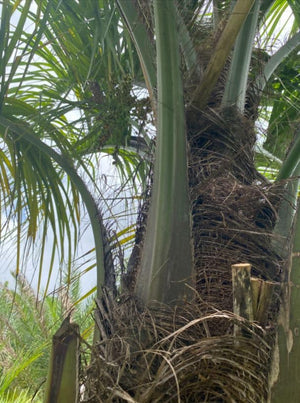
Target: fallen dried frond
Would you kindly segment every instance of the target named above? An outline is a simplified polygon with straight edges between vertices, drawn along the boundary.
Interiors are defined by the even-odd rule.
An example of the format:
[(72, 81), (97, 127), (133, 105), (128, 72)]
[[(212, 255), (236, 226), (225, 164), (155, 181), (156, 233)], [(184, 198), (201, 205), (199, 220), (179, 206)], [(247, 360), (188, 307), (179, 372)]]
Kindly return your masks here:
[[(267, 400), (268, 386), (267, 371), (270, 359), (270, 349), (265, 340), (265, 333), (262, 328), (228, 312), (218, 311), (203, 312), (208, 306), (187, 303), (174, 309), (158, 304), (140, 311), (137, 302), (130, 297), (118, 303), (106, 300), (104, 304), (109, 313), (106, 334), (101, 333), (102, 339), (94, 348), (92, 362), (88, 370), (87, 383), (88, 397), (85, 402), (127, 402), (142, 403), (165, 402), (262, 402)], [(240, 326), (246, 336), (237, 338), (230, 333), (217, 337), (209, 337), (207, 333), (219, 321), (226, 322), (227, 329), (232, 329), (234, 324)], [(107, 333), (111, 333), (110, 322), (115, 330), (108, 337)]]

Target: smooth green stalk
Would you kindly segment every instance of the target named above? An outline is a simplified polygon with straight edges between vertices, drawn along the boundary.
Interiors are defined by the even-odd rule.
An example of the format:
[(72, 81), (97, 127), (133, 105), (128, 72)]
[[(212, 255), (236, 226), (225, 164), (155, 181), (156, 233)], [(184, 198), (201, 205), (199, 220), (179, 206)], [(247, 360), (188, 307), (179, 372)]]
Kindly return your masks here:
[(300, 395), (300, 368), (299, 364), (300, 350), (300, 335), (299, 331), (300, 327), (300, 209), (298, 204), (295, 226), (295, 236), (293, 246), (293, 250), (291, 266), (291, 271), (286, 281), (286, 293), (281, 314), (281, 321), (278, 334), (279, 360), (274, 364), (279, 367), (279, 377), (272, 391), (271, 403), (292, 402), (297, 402)]
[(44, 403), (55, 403), (78, 402), (79, 394), (79, 327), (77, 324), (69, 322), (69, 318), (66, 318), (58, 330), (53, 337), (52, 347), (49, 366), (45, 395), (44, 399)]
[[(279, 377), (272, 391), (272, 403), (280, 403), (285, 400), (288, 401), (296, 401), (300, 393), (300, 371), (299, 367), (300, 345), (299, 333), (300, 325), (300, 262), (299, 258), (300, 254), (300, 209), (299, 202), (295, 222), (292, 260), (289, 269), (285, 275), (282, 301), (278, 332), (278, 342), (279, 356), (275, 359), (274, 366), (279, 367)], [(290, 254), (289, 243), (292, 233), (295, 214), (295, 206), (297, 202), (300, 181), (298, 177), (300, 174), (300, 160), (299, 156), (300, 148), (300, 137), (298, 137), (292, 148), (279, 173), (277, 180), (282, 179), (286, 179), (293, 175), (296, 179), (287, 183), (285, 194), (278, 213), (278, 220), (274, 232), (275, 236), (273, 242), (274, 246), (284, 259), (288, 259)]]
[[(273, 366), (279, 369), (279, 377), (275, 385), (272, 390), (272, 397), (271, 402), (280, 403), (283, 401), (297, 401), (297, 398), (300, 394), (300, 369), (299, 365), (300, 347), (299, 331), (300, 327), (300, 262), (299, 258), (300, 254), (300, 210), (298, 202), (297, 214), (295, 219), (295, 207), (297, 203), (300, 180), (297, 178), (300, 174), (300, 164), (299, 157), (297, 167), (289, 163), (290, 169), (285, 169), (281, 176), (282, 180), (292, 174), (296, 177), (292, 180), (287, 183), (285, 194), (278, 213), (278, 220), (274, 232), (274, 247), (283, 258), (288, 261), (290, 257), (290, 250), (289, 246), (294, 223), (294, 236), (291, 260), (288, 269), (285, 274), (282, 290), (282, 300), (278, 331), (278, 354), (274, 359)], [(293, 153), (293, 148), (288, 157)]]
[(187, 28), (181, 15), (178, 10), (176, 14), (177, 18), (177, 23), (179, 31), (179, 36), (181, 48), (187, 68), (190, 73), (196, 74), (196, 77), (200, 78), (200, 73), (201, 73), (199, 65), (196, 51), (194, 45)]
[(117, 4), (120, 11), (125, 21), (127, 27), (134, 43), (139, 57), (144, 76), (149, 93), (152, 100), (154, 100), (154, 93), (156, 86), (156, 73), (154, 61), (155, 61), (155, 50), (145, 27), (142, 22), (137, 9), (133, 1), (123, 0), (117, 0)]
[(278, 181), (290, 178), (294, 176), (294, 180), (290, 179), (285, 186), (285, 191), (279, 208), (277, 222), (273, 232), (274, 234), (273, 243), (274, 247), (283, 258), (287, 259), (289, 255), (289, 244), (295, 212), (295, 206), (297, 202), (299, 184), (299, 180), (297, 177), (300, 173), (300, 136), (298, 136), (286, 159), (283, 163), (276, 180)]
[(290, 240), (292, 236), (293, 225), (295, 221), (292, 260), (285, 274), (282, 290), (282, 300), (278, 331), (278, 353), (274, 358), (273, 366), (279, 369), (279, 377), (275, 385), (272, 390), (272, 397), (271, 402), (278, 403), (285, 401), (296, 401), (300, 394), (300, 371), (299, 367), (300, 345), (299, 333), (300, 323), (300, 312), (299, 308), (300, 304), (300, 263), (299, 259), (300, 253), (300, 210), (298, 202), (297, 216), (295, 220), (295, 207), (297, 203), (300, 180), (298, 177), (300, 174), (300, 160), (299, 156), (300, 138), (298, 137), (292, 148), (279, 173), (277, 180), (282, 179), (286, 179), (293, 175), (296, 179), (288, 181), (286, 185), (285, 194), (278, 212), (278, 219), (274, 231), (274, 237), (273, 242), (274, 248), (284, 260), (288, 261), (290, 256)]
[(262, 74), (258, 76), (255, 82), (255, 88), (260, 92), (262, 91), (272, 75), (277, 68), (290, 53), (300, 46), (300, 32), (298, 32), (281, 47), (279, 49), (269, 60), (264, 68)]
[(187, 162), (183, 92), (180, 68), (179, 45), (178, 31), (176, 25), (176, 10), (174, 1), (154, 0), (157, 53), (158, 91), (158, 128), (152, 196), (148, 218), (140, 269), (137, 280), (136, 291), (139, 298), (146, 304), (154, 300), (169, 304), (184, 300), (189, 290), (186, 284), (191, 280), (192, 268), (191, 236), (190, 219), (190, 205), (188, 193)]
[(260, 0), (256, 0), (238, 36), (233, 53), (229, 72), (226, 83), (225, 90), (222, 102), (223, 106), (236, 106), (238, 110), (242, 113), (244, 112), (246, 94), (250, 63), (252, 54), (253, 44), (257, 28), (260, 6)]
[[(272, 241), (274, 248), (280, 256), (284, 259), (289, 259), (290, 250), (289, 249), (292, 232), (292, 227), (294, 219), (295, 213), (295, 206), (297, 202), (298, 191), (299, 187), (299, 182), (298, 178), (293, 180), (289, 180), (285, 188), (284, 196), (278, 211), (278, 216), (275, 228), (274, 227), (273, 234), (274, 236)], [(297, 173), (300, 174), (299, 166), (298, 164)]]
[(242, 26), (255, 1), (256, 0), (238, 0), (236, 3), (227, 23), (215, 48), (204, 74), (200, 85), (196, 91), (193, 97), (194, 98), (198, 99), (198, 104), (200, 108), (204, 108), (226, 62)]
[(287, 157), (283, 163), (277, 177), (277, 180), (286, 179), (292, 176), (296, 168), (300, 162), (300, 133), (299, 133), (294, 144), (293, 145)]
[(70, 158), (66, 155), (62, 155), (58, 153), (52, 148), (43, 142), (34, 134), (27, 129), (21, 127), (2, 117), (0, 117), (0, 125), (9, 129), (9, 133), (13, 134), (17, 138), (22, 137), (31, 144), (50, 157), (62, 168), (69, 177), (77, 189), (87, 210), (91, 224), (94, 238), (96, 252), (97, 272), (97, 295), (99, 299), (102, 294), (102, 287), (104, 284), (104, 256), (103, 233), (103, 229), (102, 218), (94, 199), (81, 178), (77, 173)]

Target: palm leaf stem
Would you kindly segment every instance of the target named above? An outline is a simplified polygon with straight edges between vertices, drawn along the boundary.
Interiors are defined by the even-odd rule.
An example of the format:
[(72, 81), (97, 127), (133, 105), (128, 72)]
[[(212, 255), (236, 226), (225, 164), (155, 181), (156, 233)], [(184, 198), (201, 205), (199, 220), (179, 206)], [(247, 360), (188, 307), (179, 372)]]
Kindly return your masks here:
[(215, 85), (226, 62), (242, 26), (255, 1), (256, 0), (238, 0), (218, 41), (214, 49), (214, 51), (210, 59), (207, 67), (202, 78), (201, 83), (196, 90), (193, 96), (193, 98), (198, 100), (198, 104), (200, 109), (205, 107), (209, 97)]
[(254, 40), (257, 28), (258, 19), (260, 10), (260, 0), (256, 0), (237, 38), (233, 53), (229, 72), (226, 83), (224, 95), (222, 101), (223, 106), (231, 106), (235, 105), (240, 112), (244, 112), (249, 69), (251, 59)]
[(197, 77), (200, 78), (201, 71), (199, 66), (197, 54), (194, 45), (183, 18), (178, 9), (176, 14), (178, 20), (177, 24), (179, 31), (179, 36), (180, 40), (181, 50), (184, 56), (185, 63), (190, 74), (196, 74)]
[(284, 161), (281, 167), (277, 177), (277, 180), (286, 179), (292, 176), (300, 162), (300, 135), (298, 135), (287, 157)]
[(154, 6), (157, 54), (158, 112), (158, 132), (156, 149), (152, 195), (140, 269), (137, 280), (136, 292), (142, 301), (147, 304), (154, 300), (169, 304), (183, 300), (188, 292), (188, 288), (185, 284), (191, 278), (192, 264), (190, 233), (190, 206), (188, 196), (187, 163), (183, 91), (180, 68), (179, 41), (176, 23), (176, 12), (175, 1), (154, 0)]
[(118, 7), (128, 29), (133, 41), (139, 57), (145, 80), (153, 105), (154, 106), (156, 83), (156, 72), (154, 63), (155, 57), (155, 50), (153, 44), (150, 40), (149, 35), (146, 28), (142, 22), (137, 8), (134, 3), (134, 2), (126, 0), (117, 0)]
[(274, 53), (265, 66), (262, 74), (258, 76), (255, 82), (255, 88), (261, 93), (274, 72), (286, 57), (300, 45), (300, 32), (298, 32), (281, 47)]
[[(283, 293), (279, 327), (278, 332), (278, 340), (279, 356), (277, 361), (274, 357), (274, 366), (279, 366), (279, 376), (272, 390), (272, 403), (280, 403), (284, 401), (296, 402), (300, 394), (300, 370), (299, 366), (300, 346), (300, 340), (298, 336), (299, 322), (300, 313), (299, 309), (300, 305), (300, 209), (299, 202), (295, 219), (295, 235), (293, 243), (291, 266), (283, 285), (284, 295)], [(297, 180), (296, 192), (298, 192), (299, 179)], [(298, 166), (297, 173), (300, 173), (300, 166)]]

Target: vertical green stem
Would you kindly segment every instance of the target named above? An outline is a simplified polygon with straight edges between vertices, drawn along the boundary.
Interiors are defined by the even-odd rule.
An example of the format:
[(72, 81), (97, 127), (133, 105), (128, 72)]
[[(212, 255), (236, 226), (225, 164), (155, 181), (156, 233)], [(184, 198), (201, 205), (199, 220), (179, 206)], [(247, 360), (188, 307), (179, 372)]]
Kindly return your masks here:
[(287, 178), (291, 175), (295, 175), (295, 180), (287, 182), (285, 196), (279, 210), (279, 217), (274, 231), (276, 236), (274, 239), (274, 246), (284, 259), (288, 259), (290, 252), (289, 245), (289, 241), (292, 234), (293, 223), (295, 220), (294, 229), (295, 232), (292, 251), (292, 258), (284, 279), (282, 294), (281, 310), (278, 331), (278, 356), (274, 361), (273, 365), (279, 369), (279, 376), (275, 385), (272, 390), (272, 403), (280, 403), (284, 401), (291, 402), (297, 400), (300, 395), (300, 368), (299, 364), (300, 350), (300, 284), (300, 214), (299, 201), (296, 216), (295, 218), (295, 204), (297, 203), (299, 184), (300, 164), (297, 150), (299, 147), (299, 140), (297, 140), (290, 152), (279, 174), (279, 179)]
[(289, 252), (289, 244), (295, 212), (295, 205), (297, 201), (299, 182), (300, 182), (297, 177), (300, 173), (300, 159), (299, 155), (300, 151), (300, 137), (298, 133), (296, 140), (287, 157), (283, 163), (279, 172), (276, 180), (288, 179), (294, 176), (294, 180), (290, 179), (285, 187), (285, 192), (278, 213), (278, 217), (276, 225), (273, 231), (275, 235), (273, 242), (275, 248), (284, 259), (288, 258)]
[(277, 180), (286, 179), (293, 175), (295, 170), (298, 165), (300, 161), (300, 131), (287, 157), (284, 161), (281, 167), (277, 177)]
[(278, 334), (279, 356), (279, 363), (277, 362), (274, 364), (279, 367), (279, 377), (272, 391), (271, 403), (296, 402), (299, 400), (300, 392), (300, 367), (299, 363), (300, 351), (300, 209), (298, 205), (295, 228), (295, 234), (290, 277), (287, 280), (286, 289), (287, 287), (286, 303), (283, 307), (282, 312), (282, 319)]
[(198, 106), (201, 108), (205, 108), (208, 99), (217, 81), (229, 55), (244, 22), (255, 1), (256, 0), (237, 0), (237, 1), (232, 11), (228, 21), (220, 37), (204, 73), (201, 83), (195, 91), (194, 98), (198, 100)]
[(260, 0), (256, 0), (238, 36), (234, 49), (232, 57), (231, 64), (227, 80), (224, 94), (222, 102), (225, 107), (234, 105), (243, 113), (245, 105), (245, 101), (249, 69), (251, 59), (253, 44), (256, 32), (260, 7)]
[(150, 209), (148, 218), (140, 270), (137, 280), (136, 292), (140, 299), (146, 303), (155, 300), (165, 303), (177, 302), (184, 299), (189, 290), (185, 283), (190, 281), (192, 270), (191, 235), (190, 220), (190, 206), (188, 192), (187, 165), (187, 149), (185, 131), (185, 122), (183, 93), (180, 64), (178, 31), (176, 25), (176, 16), (175, 1), (155, 0), (154, 5), (157, 50), (158, 114), (158, 129), (154, 171), (154, 179)]
[(53, 337), (51, 353), (50, 358), (48, 375), (45, 390), (44, 403), (55, 403), (78, 402), (79, 396), (79, 336), (80, 338), (79, 327), (77, 324), (69, 322), (69, 318), (66, 318)]
[(155, 58), (155, 52), (151, 41), (148, 35), (147, 31), (140, 18), (138, 13), (137, 8), (133, 1), (123, 0), (117, 0), (117, 4), (120, 11), (123, 17), (125, 22), (136, 48), (140, 61), (146, 83), (152, 101), (154, 97), (154, 93), (156, 86), (156, 74), (154, 62)]

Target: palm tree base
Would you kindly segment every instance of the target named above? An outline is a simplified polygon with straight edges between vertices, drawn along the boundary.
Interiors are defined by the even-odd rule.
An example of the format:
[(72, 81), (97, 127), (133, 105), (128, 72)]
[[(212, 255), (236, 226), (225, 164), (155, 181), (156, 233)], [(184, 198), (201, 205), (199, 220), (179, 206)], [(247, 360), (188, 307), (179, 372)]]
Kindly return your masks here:
[[(97, 323), (100, 324), (101, 341), (96, 344), (92, 352), (92, 361), (86, 375), (87, 381), (85, 385), (87, 392), (85, 402), (178, 402), (179, 396), (182, 402), (226, 402), (230, 401), (241, 402), (249, 402), (266, 401), (268, 393), (268, 370), (271, 364), (271, 349), (266, 339), (266, 333), (261, 327), (225, 311), (217, 311), (203, 303), (187, 302), (179, 307), (173, 308), (159, 304), (153, 304), (150, 308), (142, 309), (133, 297), (123, 296), (120, 302), (111, 301), (107, 296), (101, 303), (98, 301)], [(227, 333), (220, 336), (212, 336), (216, 324), (222, 324)], [(244, 336), (234, 337), (233, 332), (234, 325), (240, 327)]]

